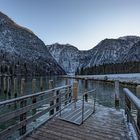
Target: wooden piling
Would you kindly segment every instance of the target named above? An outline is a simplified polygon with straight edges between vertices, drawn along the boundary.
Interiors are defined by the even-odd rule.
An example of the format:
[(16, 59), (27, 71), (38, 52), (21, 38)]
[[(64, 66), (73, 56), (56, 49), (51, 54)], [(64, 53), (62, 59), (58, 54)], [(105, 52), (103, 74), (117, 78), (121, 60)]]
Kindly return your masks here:
[(43, 77), (40, 77), (40, 90), (43, 91)]
[(6, 82), (7, 84), (6, 80), (6, 77), (4, 77), (3, 80), (4, 91), (5, 95), (7, 93), (7, 89)]
[(73, 86), (73, 94), (74, 106), (76, 109), (76, 104), (78, 93), (78, 82), (76, 81), (74, 81)]
[(119, 81), (117, 79), (115, 82), (115, 107), (119, 107)]
[(20, 92), (22, 96), (23, 96), (25, 85), (25, 79), (23, 77), (21, 80), (21, 92)]
[[(25, 87), (25, 80), (23, 77), (21, 80), (21, 91), (20, 92), (22, 97), (24, 95)], [(22, 135), (26, 133), (26, 126), (24, 123), (20, 129), (20, 135)], [(20, 103), (20, 108), (22, 108), (26, 106), (26, 100), (22, 100)], [(22, 121), (26, 119), (26, 113), (24, 113), (20, 115), (20, 121)]]
[(14, 90), (13, 88), (14, 92), (14, 96), (16, 99), (17, 95), (17, 78), (14, 78)]
[(12, 78), (8, 77), (7, 87), (8, 97), (11, 98), (11, 79)]
[[(49, 89), (50, 89), (54, 88), (54, 84), (53, 80), (49, 80)], [(54, 109), (50, 110), (49, 114), (50, 116), (54, 114)], [(50, 106), (54, 105), (54, 100), (53, 100), (51, 101), (50, 102)], [(54, 96), (54, 94), (53, 92), (51, 96)]]

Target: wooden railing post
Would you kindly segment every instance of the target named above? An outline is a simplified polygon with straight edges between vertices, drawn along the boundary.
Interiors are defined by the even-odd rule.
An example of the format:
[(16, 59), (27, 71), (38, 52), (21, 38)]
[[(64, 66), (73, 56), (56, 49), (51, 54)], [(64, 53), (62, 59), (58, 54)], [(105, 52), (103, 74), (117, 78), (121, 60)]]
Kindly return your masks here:
[[(60, 98), (62, 97), (58, 97), (56, 99), (56, 103), (58, 103), (62, 100)], [(59, 111), (60, 107), (61, 106), (57, 106), (56, 108), (56, 112)], [(56, 93), (57, 96), (61, 95), (60, 94), (58, 89), (56, 92)]]
[[(33, 79), (32, 82), (32, 94), (34, 94), (36, 90), (36, 79)], [(36, 97), (34, 97), (33, 96), (32, 101), (33, 104), (36, 103)], [(34, 116), (35, 112), (36, 114), (36, 109), (34, 109), (32, 111)]]
[[(23, 96), (25, 87), (25, 80), (23, 77), (21, 80), (21, 96)], [(22, 125), (22, 127), (20, 129), (20, 135), (22, 135), (26, 133), (26, 124)], [(21, 100), (20, 104), (20, 108), (22, 108), (26, 106), (26, 100)], [(26, 119), (26, 113), (24, 113), (20, 115), (20, 121), (22, 121)]]
[[(65, 98), (66, 102), (65, 100), (65, 105), (67, 105), (67, 102), (69, 89), (68, 88), (66, 89), (67, 95), (66, 93)], [(68, 85), (68, 78), (66, 78), (65, 85)]]
[(69, 102), (70, 103), (72, 99), (72, 89), (71, 85), (68, 89), (68, 96), (69, 100), (68, 98)]
[(117, 79), (115, 82), (115, 107), (119, 107), (119, 81)]
[(74, 81), (73, 86), (73, 94), (74, 106), (76, 109), (76, 104), (78, 93), (78, 82), (76, 81)]
[(130, 118), (129, 114), (131, 113), (131, 102), (125, 94), (125, 114), (127, 114), (127, 122), (130, 122), (131, 121)]
[[(89, 80), (85, 79), (85, 82), (84, 89), (85, 87), (84, 91), (87, 92), (88, 88), (88, 81)], [(85, 96), (85, 101), (88, 102), (88, 94), (83, 95)]]
[[(49, 89), (50, 89), (54, 88), (54, 84), (53, 80), (49, 80)], [(49, 114), (50, 116), (54, 114), (54, 109), (50, 110)], [(51, 101), (50, 102), (50, 106), (54, 105), (54, 100), (53, 100)], [(54, 96), (54, 94), (53, 92), (51, 96)]]
[(140, 131), (140, 110), (138, 110), (137, 117), (137, 124), (139, 128)]

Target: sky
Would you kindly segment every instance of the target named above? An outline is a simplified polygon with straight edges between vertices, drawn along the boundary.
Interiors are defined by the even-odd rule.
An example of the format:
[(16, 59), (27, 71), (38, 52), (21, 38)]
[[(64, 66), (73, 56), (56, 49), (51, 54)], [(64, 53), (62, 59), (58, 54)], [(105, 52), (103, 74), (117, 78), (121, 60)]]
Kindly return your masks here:
[(87, 50), (92, 48), (96, 45), (102, 40), (106, 38), (117, 38), (121, 36), (131, 35), (135, 35), (140, 36), (140, 0), (0, 0), (0, 10), (14, 20), (18, 24), (22, 26), (26, 27), (30, 29), (46, 44), (60, 43), (63, 44), (71, 44), (75, 46), (81, 50)]

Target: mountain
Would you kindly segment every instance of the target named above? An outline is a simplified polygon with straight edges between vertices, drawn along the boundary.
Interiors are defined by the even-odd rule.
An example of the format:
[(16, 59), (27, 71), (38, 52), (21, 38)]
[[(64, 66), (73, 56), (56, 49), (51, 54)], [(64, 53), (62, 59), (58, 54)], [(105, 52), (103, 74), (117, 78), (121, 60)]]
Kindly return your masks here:
[(75, 73), (76, 69), (80, 67), (84, 67), (88, 64), (87, 63), (91, 58), (89, 51), (81, 51), (79, 50), (75, 47), (71, 45), (67, 44), (63, 45), (56, 43), (55, 44), (49, 45), (47, 45), (47, 46), (49, 50), (52, 55), (61, 66), (66, 72), (67, 73)]
[(56, 61), (49, 52), (48, 48), (45, 45), (33, 32), (26, 28), (18, 25), (12, 20), (7, 16), (0, 12), (0, 60), (1, 72), (4, 71), (5, 67), (8, 66), (11, 72), (11, 73), (18, 74), (16, 73), (23, 74), (29, 74), (27, 75), (35, 74), (39, 75), (54, 74), (65, 74), (65, 71), (60, 67)]
[(136, 36), (125, 36), (117, 39), (105, 39), (101, 41), (101, 42), (90, 50), (85, 51), (81, 51), (77, 49), (77, 48), (73, 46), (68, 44), (64, 45), (56, 43), (56, 44), (49, 45), (47, 46), (49, 50), (52, 55), (63, 69), (68, 73), (73, 73), (78, 69), (84, 67), (90, 67), (104, 64), (115, 63), (122, 63), (126, 61), (127, 57), (130, 54), (132, 54), (131, 49), (140, 41), (140, 37)]
[(93, 48), (92, 53), (92, 58), (89, 63), (88, 66), (90, 67), (95, 65), (99, 65), (113, 63), (121, 63), (125, 61), (124, 58), (124, 57), (128, 55), (129, 50), (131, 49), (133, 45), (139, 41), (140, 41), (140, 37), (134, 36), (136, 37), (132, 36), (124, 36), (126, 37), (121, 37), (117, 39), (106, 39), (102, 41), (96, 46)]

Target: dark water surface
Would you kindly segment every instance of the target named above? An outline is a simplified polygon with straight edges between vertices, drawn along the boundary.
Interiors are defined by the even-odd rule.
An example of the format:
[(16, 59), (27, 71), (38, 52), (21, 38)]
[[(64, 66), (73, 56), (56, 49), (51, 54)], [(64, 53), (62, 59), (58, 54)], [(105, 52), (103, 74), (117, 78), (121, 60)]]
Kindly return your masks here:
[[(110, 107), (114, 107), (114, 91), (115, 91), (114, 87), (115, 87), (113, 83), (108, 83), (97, 81), (88, 81), (88, 90), (96, 89), (96, 94), (97, 102), (102, 105)], [(47, 77), (43, 77), (43, 90), (47, 90), (48, 88), (49, 79), (54, 81), (54, 86), (57, 87), (62, 86), (66, 84), (66, 80), (62, 78), (54, 76), (52, 77), (45, 76)], [(1, 101), (13, 98), (15, 97), (13, 89), (13, 78), (11, 81), (11, 86), (10, 94), (8, 93), (4, 93), (3, 86), (3, 82), (1, 79), (0, 92), (0, 101)], [(124, 104), (124, 95), (123, 88), (125, 87), (130, 89), (135, 95), (136, 90), (136, 87), (131, 85), (126, 85), (124, 86), (120, 85), (120, 107), (122, 108)], [(26, 78), (25, 79), (25, 84), (24, 95), (31, 94), (32, 94), (32, 78), (30, 77)], [(84, 90), (84, 81), (80, 80), (78, 80), (78, 90), (79, 99), (82, 94)], [(36, 81), (36, 90), (34, 91), (38, 92), (41, 91), (40, 88), (40, 77), (35, 77)], [(21, 89), (20, 85), (21, 81), (21, 78), (20, 78), (16, 81), (18, 81), (17, 86), (17, 97), (22, 96), (20, 93), (20, 89)], [(73, 79), (69, 79), (67, 83), (72, 85), (74, 80)]]

